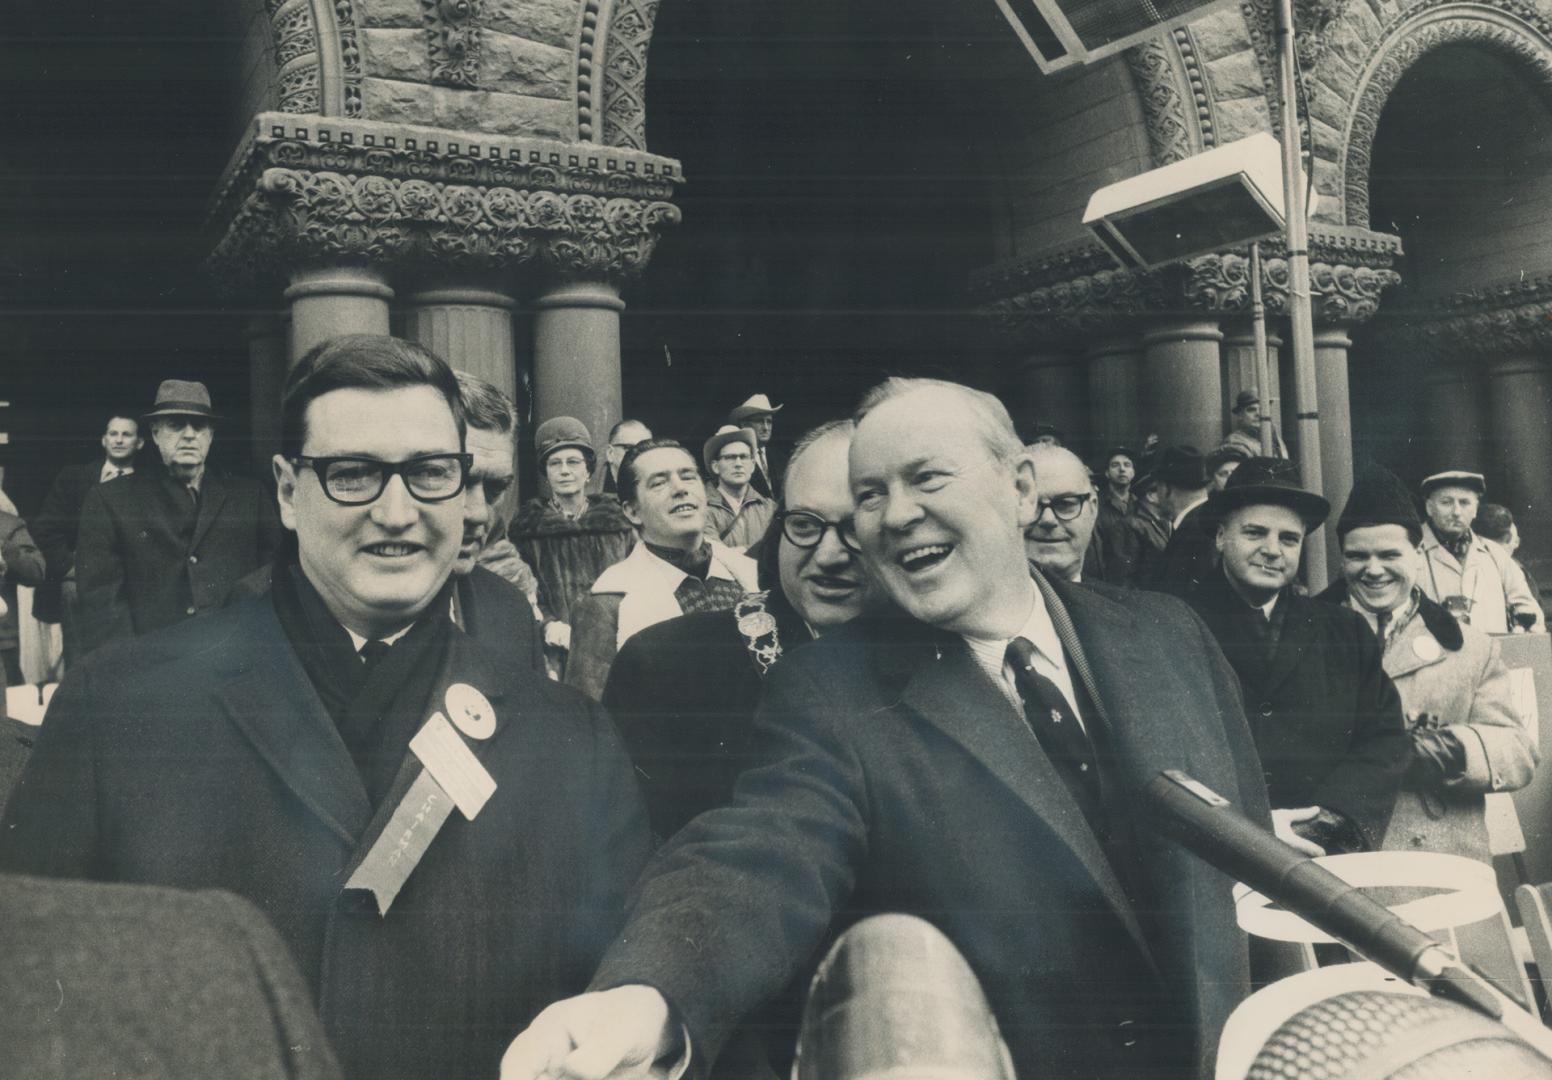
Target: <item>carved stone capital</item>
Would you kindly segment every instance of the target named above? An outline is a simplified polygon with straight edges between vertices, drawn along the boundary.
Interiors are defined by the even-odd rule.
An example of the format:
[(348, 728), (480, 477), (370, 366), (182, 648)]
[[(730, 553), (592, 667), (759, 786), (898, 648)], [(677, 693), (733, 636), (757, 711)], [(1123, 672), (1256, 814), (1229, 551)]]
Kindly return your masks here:
[(1481, 361), (1497, 357), (1552, 352), (1552, 276), (1464, 292), (1430, 304), (1397, 333), (1402, 345), (1440, 359)]
[(679, 221), (679, 211), (668, 199), (679, 178), (677, 162), (633, 151), (532, 140), (516, 140), (376, 123), (315, 118), (309, 123), (265, 113), (235, 160), (215, 201), (211, 223), (222, 232), (209, 264), (233, 288), (273, 285), (298, 267), (325, 264), (357, 264), (419, 271), (438, 266), (498, 275), (532, 266), (559, 280), (624, 280), (643, 270), (663, 229)]
[[(1251, 303), (1248, 250), (1216, 253), (1145, 271), (1120, 270), (1097, 245), (1085, 245), (983, 270), (971, 284), (984, 309), (1009, 339), (1024, 344), (1067, 341), (1100, 332), (1125, 332), (1160, 314), (1249, 314)], [(1346, 228), (1311, 229), (1311, 285), (1315, 319), (1321, 325), (1354, 325), (1373, 317), (1383, 292), (1401, 281), (1392, 267), (1401, 250), (1398, 237)], [(1288, 305), (1288, 262), (1280, 240), (1262, 243), (1262, 292), (1269, 315), (1286, 314)]]

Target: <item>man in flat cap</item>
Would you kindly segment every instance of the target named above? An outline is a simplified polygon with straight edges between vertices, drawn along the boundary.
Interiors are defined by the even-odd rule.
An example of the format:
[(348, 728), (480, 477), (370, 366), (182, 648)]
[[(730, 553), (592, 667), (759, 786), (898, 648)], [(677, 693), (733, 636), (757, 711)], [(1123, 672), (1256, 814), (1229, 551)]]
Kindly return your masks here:
[(750, 483), (765, 496), (775, 498), (777, 493), (773, 470), (768, 457), (774, 428), (774, 414), (782, 409), (783, 405), (773, 405), (765, 393), (756, 393), (732, 410), (728, 417), (728, 423), (737, 427), (749, 427), (755, 432), (758, 444), (755, 453), (755, 473)]
[(776, 509), (775, 502), (755, 489), (752, 484), (759, 443), (754, 429), (729, 424), (722, 427), (708, 440), (703, 449), (703, 462), (715, 482), (707, 487), (705, 535), (741, 552), (763, 537)]
[(1544, 613), (1518, 565), (1501, 545), (1474, 533), (1472, 529), (1485, 488), (1485, 479), (1480, 473), (1452, 470), (1431, 475), (1422, 482), (1421, 492), (1427, 517), (1421, 547), (1425, 566), (1419, 584), (1429, 598), (1441, 604), (1458, 619), (1486, 633), (1506, 633), (1516, 630), (1545, 631)]
[(1306, 535), (1325, 521), (1331, 507), (1325, 499), (1300, 487), (1294, 465), (1278, 459), (1254, 458), (1239, 467), (1211, 501), (1221, 566), (1187, 597), (1206, 622), (1240, 680), (1245, 709), (1266, 777), (1276, 831), (1284, 840), (1311, 855), (1380, 848), (1410, 755), (1399, 696), (1383, 669), (1380, 646), (1365, 619), (1352, 610), (1297, 595), (1292, 589)]
[(164, 468), (137, 471), (112, 483), (93, 486), (83, 503), (76, 561), (84, 648), (89, 651), (110, 641), (145, 634), (226, 604), (238, 580), (271, 560), (281, 536), (272, 498), (252, 479), (221, 476), (206, 467), (217, 417), (204, 383), (168, 379), (160, 384), (153, 408), (144, 416)]
[(1365, 619), (1381, 643), (1384, 667), (1401, 696), (1411, 749), (1406, 779), (1382, 845), (1387, 849), (1434, 851), (1491, 861), (1484, 797), (1487, 792), (1517, 790), (1530, 782), (1539, 754), (1518, 713), (1498, 643), (1480, 630), (1458, 622), (1417, 587), (1423, 527), (1411, 495), (1394, 475), (1376, 467), (1356, 480), (1336, 527), (1342, 551), (1342, 575), (1319, 599), (1347, 606)]

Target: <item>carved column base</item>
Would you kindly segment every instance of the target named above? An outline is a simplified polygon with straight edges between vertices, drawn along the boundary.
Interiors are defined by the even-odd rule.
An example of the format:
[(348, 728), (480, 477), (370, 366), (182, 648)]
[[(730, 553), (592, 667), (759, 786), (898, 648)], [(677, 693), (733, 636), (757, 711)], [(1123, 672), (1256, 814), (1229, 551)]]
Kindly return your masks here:
[(549, 288), (535, 300), (534, 373), (536, 394), (535, 423), (564, 414), (584, 422), (596, 445), (601, 445), (611, 427), (621, 418), (620, 315), (625, 306), (615, 286), (599, 282), (563, 284)]

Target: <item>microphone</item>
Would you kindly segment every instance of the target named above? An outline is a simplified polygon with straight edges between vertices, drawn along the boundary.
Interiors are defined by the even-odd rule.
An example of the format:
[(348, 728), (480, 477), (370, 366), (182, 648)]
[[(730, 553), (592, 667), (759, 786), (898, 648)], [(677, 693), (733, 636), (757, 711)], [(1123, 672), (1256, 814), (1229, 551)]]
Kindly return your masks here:
[(1442, 945), (1354, 887), (1242, 816), (1226, 799), (1179, 770), (1165, 770), (1142, 789), (1144, 800), (1153, 813), (1142, 815), (1152, 828), (1176, 841), (1209, 864), (1253, 888), (1383, 968), (1434, 995), (1460, 1003), (1504, 1024), (1552, 1060), (1552, 1031), (1450, 953)]

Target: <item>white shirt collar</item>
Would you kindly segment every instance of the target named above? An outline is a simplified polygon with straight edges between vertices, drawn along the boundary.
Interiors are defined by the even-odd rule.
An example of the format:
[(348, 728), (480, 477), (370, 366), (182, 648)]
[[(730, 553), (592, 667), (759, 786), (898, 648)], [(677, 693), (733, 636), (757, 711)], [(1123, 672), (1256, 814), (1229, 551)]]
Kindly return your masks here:
[(1036, 672), (1054, 683), (1064, 696), (1075, 715), (1082, 719), (1063, 650), (1040, 591), (1031, 579), (1029, 583), (1031, 602), (1029, 613), (1023, 625), (1015, 634), (999, 639), (985, 639), (962, 635), (975, 660), (1016, 708), (1022, 711), (1023, 705), (1012, 671), (1006, 660), (1007, 648), (1013, 637), (1022, 637), (1031, 642), (1035, 649), (1034, 666)]
[[(416, 623), (412, 622), (400, 630), (384, 638), (366, 638), (347, 627), (342, 626), (351, 639), (354, 650), (359, 654), (364, 645), (370, 640), (378, 640), (391, 646), (406, 635)], [(450, 620), (457, 624), (456, 601), (456, 588), (449, 598), (447, 615)]]

